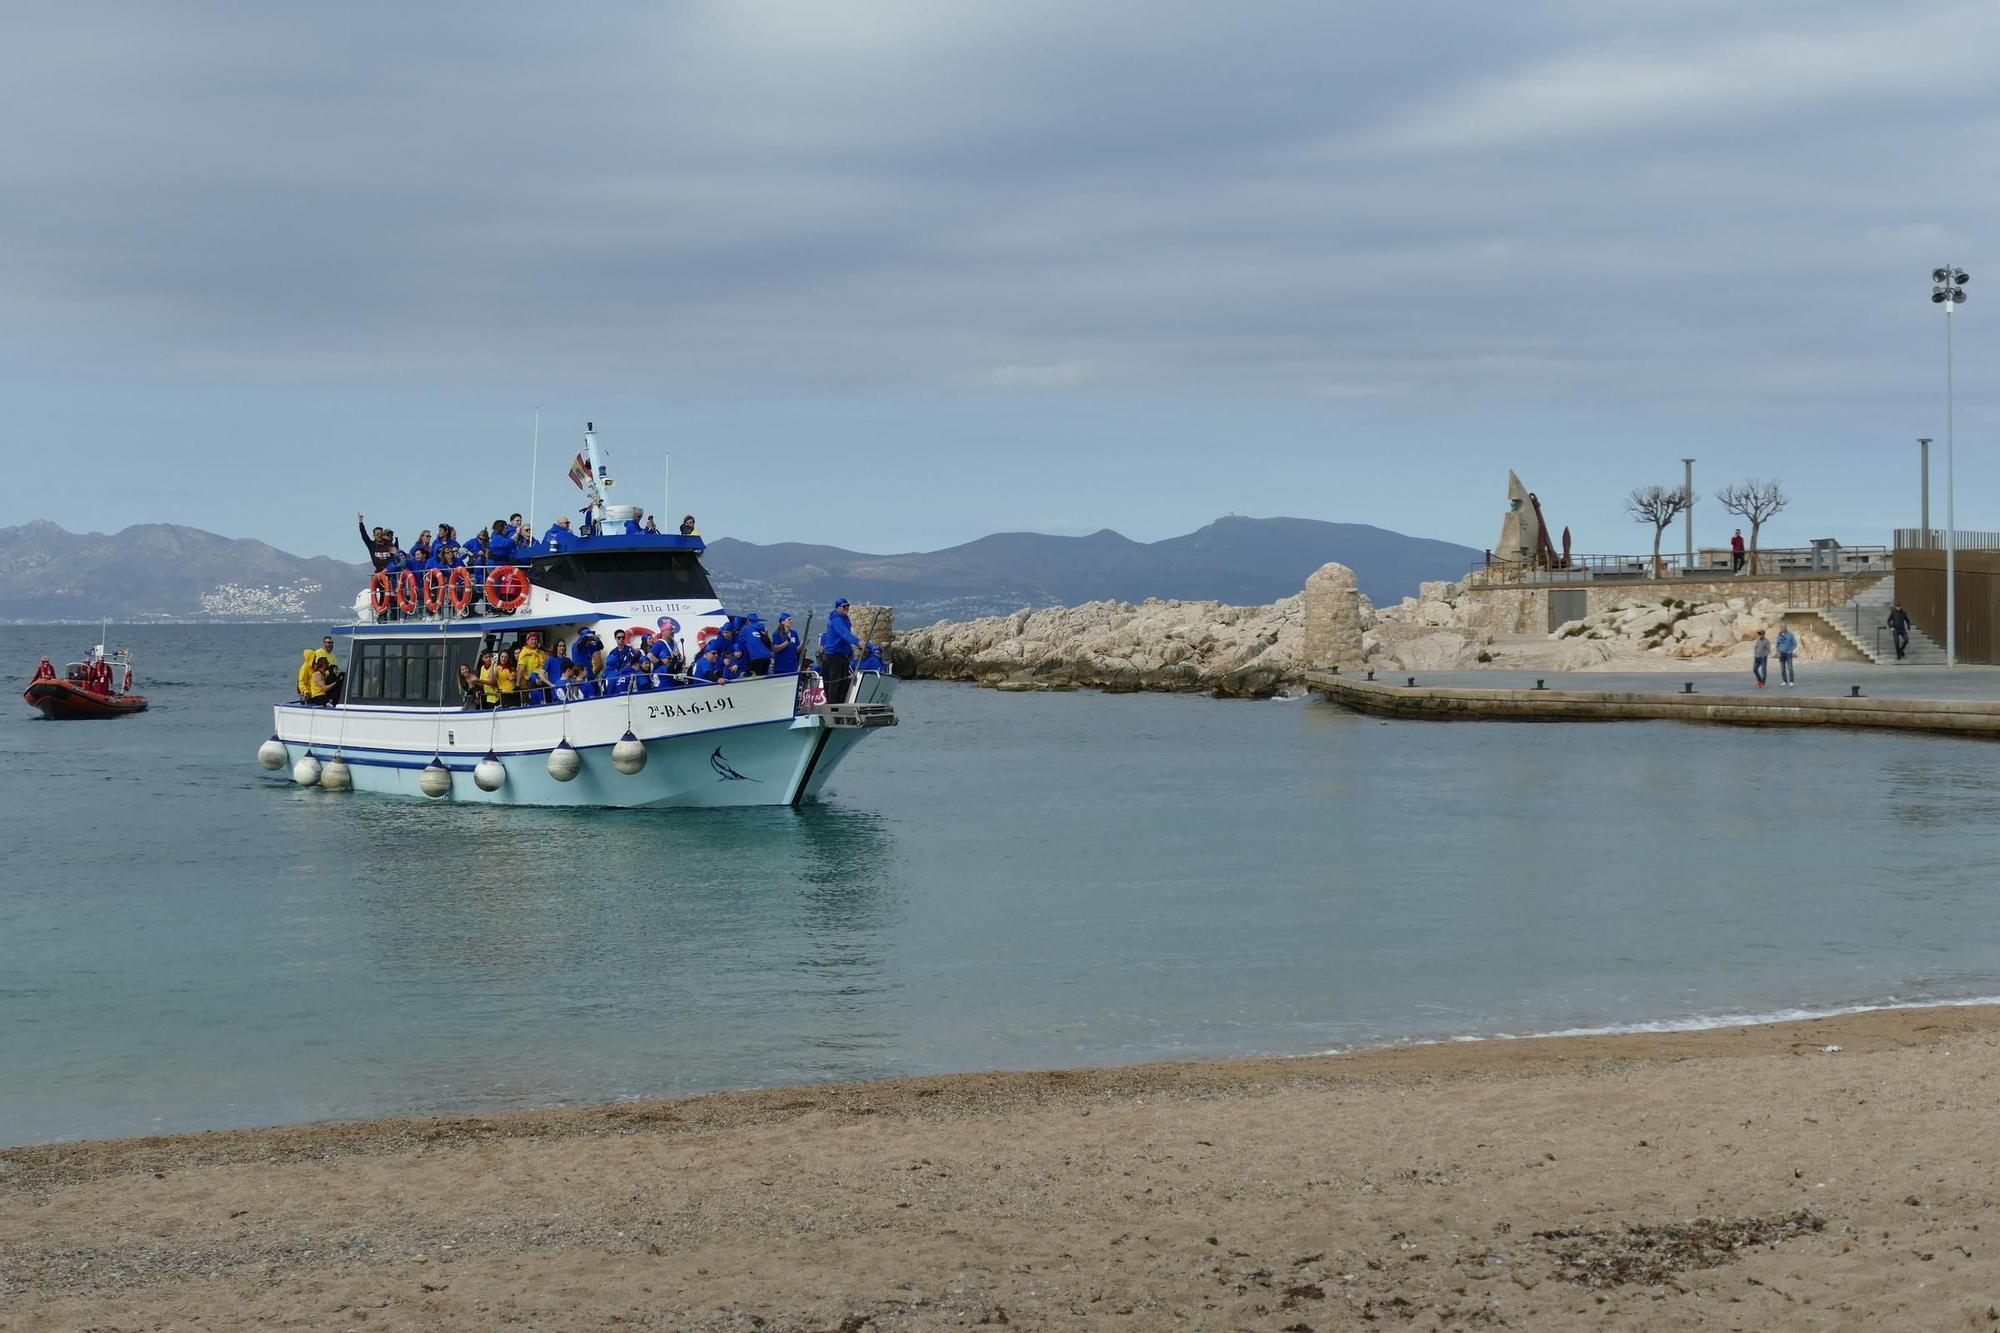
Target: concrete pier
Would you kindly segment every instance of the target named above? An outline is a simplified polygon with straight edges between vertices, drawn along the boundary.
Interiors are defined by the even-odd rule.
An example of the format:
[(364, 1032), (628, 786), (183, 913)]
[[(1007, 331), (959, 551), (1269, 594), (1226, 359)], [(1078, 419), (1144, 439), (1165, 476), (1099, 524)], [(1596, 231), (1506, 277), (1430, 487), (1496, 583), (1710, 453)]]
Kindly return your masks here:
[(1772, 661), (1770, 686), (1759, 690), (1743, 672), (1459, 672), (1427, 674), (1377, 668), (1372, 682), (1361, 672), (1313, 672), (1305, 678), (1310, 689), (1345, 707), (1378, 716), (1440, 720), (1584, 721), (1667, 720), (1761, 726), (1831, 726), (1875, 728), (2000, 738), (2000, 668), (1902, 668), (1842, 662), (1803, 664), (1806, 681), (1793, 689), (1778, 685), (1776, 660)]

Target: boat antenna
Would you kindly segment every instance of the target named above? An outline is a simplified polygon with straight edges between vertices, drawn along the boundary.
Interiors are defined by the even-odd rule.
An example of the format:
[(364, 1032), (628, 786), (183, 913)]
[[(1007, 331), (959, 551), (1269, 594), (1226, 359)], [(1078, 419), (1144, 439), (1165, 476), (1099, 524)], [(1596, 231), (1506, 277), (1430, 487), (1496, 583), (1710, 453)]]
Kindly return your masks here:
[(539, 406), (534, 411), (533, 449), (531, 467), (530, 501), (528, 515), (528, 528), (530, 536), (536, 531), (535, 514), (536, 484), (538, 475), (539, 441)]

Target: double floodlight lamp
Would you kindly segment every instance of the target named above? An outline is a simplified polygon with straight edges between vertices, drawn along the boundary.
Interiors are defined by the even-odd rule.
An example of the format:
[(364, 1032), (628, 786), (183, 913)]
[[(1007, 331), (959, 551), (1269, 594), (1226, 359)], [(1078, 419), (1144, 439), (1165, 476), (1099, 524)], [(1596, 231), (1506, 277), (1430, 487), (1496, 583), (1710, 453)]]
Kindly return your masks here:
[(1934, 285), (1932, 303), (1941, 303), (1963, 304), (1967, 299), (1963, 284), (1970, 281), (1969, 274), (1961, 270), (1936, 267), (1931, 274)]

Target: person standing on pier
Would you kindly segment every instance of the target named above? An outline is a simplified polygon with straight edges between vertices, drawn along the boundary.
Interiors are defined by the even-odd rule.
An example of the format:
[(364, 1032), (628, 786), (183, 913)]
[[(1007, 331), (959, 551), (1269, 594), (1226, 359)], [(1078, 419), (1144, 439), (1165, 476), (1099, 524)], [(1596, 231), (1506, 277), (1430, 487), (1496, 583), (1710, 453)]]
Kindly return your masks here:
[(1732, 562), (1732, 573), (1741, 573), (1745, 565), (1746, 551), (1745, 541), (1739, 527), (1734, 532), (1731, 540)]
[(1794, 674), (1793, 661), (1799, 645), (1798, 638), (1788, 625), (1783, 625), (1778, 633), (1775, 644), (1780, 664), (1781, 685), (1795, 688), (1796, 682)]
[(1759, 629), (1753, 645), (1753, 673), (1755, 677), (1757, 688), (1765, 688), (1767, 684), (1768, 663), (1771, 645), (1764, 630)]
[(1887, 627), (1891, 629), (1897, 661), (1903, 661), (1910, 641), (1911, 620), (1898, 601), (1893, 606), (1887, 621)]

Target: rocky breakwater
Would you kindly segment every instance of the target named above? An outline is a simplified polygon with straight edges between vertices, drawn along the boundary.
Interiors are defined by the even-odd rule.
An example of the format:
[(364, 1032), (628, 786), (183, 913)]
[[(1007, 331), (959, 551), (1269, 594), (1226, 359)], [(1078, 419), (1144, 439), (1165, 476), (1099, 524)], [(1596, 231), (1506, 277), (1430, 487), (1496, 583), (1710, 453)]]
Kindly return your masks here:
[(1216, 602), (1151, 599), (1136, 604), (1108, 601), (1033, 610), (963, 622), (942, 622), (897, 634), (895, 653), (896, 671), (907, 677), (965, 680), (1008, 691), (1092, 687), (1112, 691), (1197, 691), (1237, 697), (1268, 697), (1296, 684), (1308, 668), (1360, 661), (1367, 606), (1348, 567), (1330, 563), (1314, 573), (1301, 593), (1266, 606), (1234, 606)]

